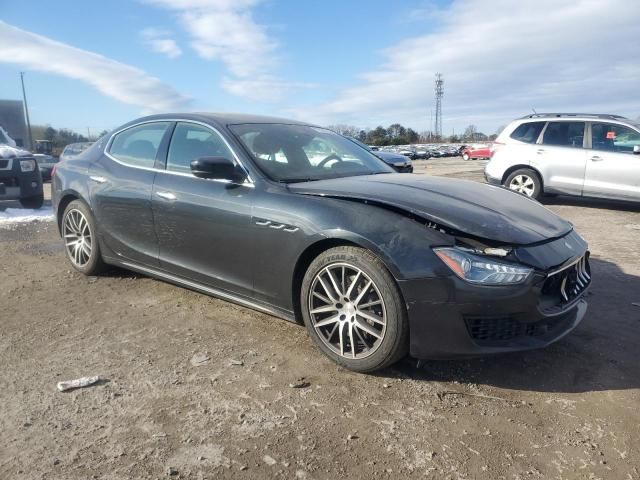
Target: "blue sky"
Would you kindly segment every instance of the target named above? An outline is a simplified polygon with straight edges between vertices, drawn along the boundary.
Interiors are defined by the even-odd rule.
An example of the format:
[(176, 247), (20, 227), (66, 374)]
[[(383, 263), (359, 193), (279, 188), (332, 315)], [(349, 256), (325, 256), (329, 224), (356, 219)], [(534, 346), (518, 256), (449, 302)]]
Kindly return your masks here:
[(32, 123), (71, 128), (80, 132), (106, 130), (146, 113), (173, 110), (240, 111), (300, 118), (323, 124), (346, 123), (368, 128), (398, 122), (420, 131), (429, 129), (433, 97), (433, 75), (440, 70), (445, 77), (444, 132), (459, 131), (472, 122), (488, 133), (531, 109), (609, 112), (640, 116), (640, 51), (637, 47), (640, 30), (640, 3), (623, 0), (545, 0), (514, 2), (506, 0), (413, 1), (351, 0), (296, 1), (292, 0), (119, 0), (104, 2), (56, 1), (11, 2), (0, 0), (0, 98), (20, 98), (19, 71), (25, 71)]

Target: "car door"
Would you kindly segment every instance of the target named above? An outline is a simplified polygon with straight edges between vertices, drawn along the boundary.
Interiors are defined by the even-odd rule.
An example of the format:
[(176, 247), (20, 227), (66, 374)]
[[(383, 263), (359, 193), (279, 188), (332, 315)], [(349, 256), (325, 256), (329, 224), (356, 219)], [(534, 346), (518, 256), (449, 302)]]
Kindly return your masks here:
[(640, 154), (634, 153), (634, 146), (640, 145), (640, 132), (623, 125), (604, 122), (593, 122), (590, 127), (591, 139), (586, 171), (584, 190), (584, 195), (618, 199), (635, 200), (640, 200)]
[(557, 121), (548, 122), (543, 131), (541, 139), (536, 147), (536, 153), (530, 163), (541, 172), (545, 190), (560, 193), (576, 195), (581, 195), (583, 187), (586, 161), (586, 152), (584, 145), (586, 123), (574, 121)]
[(155, 163), (164, 142), (168, 142), (168, 135), (172, 122), (148, 122), (127, 128), (115, 134), (105, 148), (105, 153), (92, 163), (89, 172), (89, 191), (91, 206), (97, 221), (101, 238), (105, 244), (115, 255), (136, 263), (154, 266), (158, 266), (158, 242), (155, 234), (151, 204), (153, 182), (155, 175)]
[(159, 247), (160, 266), (168, 272), (207, 286), (232, 292), (248, 297), (252, 295), (253, 251), (253, 239), (251, 233), (251, 212), (254, 195), (253, 185), (250, 181), (240, 184), (198, 178), (192, 175), (189, 164), (194, 160), (203, 157), (225, 157), (238, 163), (238, 159), (229, 145), (216, 130), (203, 124), (184, 121), (176, 124), (168, 149), (165, 170), (157, 173), (153, 187), (153, 212)]

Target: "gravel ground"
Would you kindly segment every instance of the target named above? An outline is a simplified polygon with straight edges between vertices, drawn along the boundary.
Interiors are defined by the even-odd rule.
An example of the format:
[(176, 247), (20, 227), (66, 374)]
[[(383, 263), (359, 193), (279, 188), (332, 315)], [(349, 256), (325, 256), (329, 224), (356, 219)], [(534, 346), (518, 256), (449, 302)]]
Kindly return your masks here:
[[(571, 478), (640, 479), (640, 259), (640, 210), (629, 205), (558, 197), (547, 203), (548, 207), (571, 221), (591, 245), (593, 280), (587, 317), (571, 335), (545, 350), (463, 361), (418, 362), (409, 359), (374, 376), (355, 374), (337, 367), (317, 351), (300, 326), (145, 277), (117, 270), (100, 277), (85, 277), (72, 271), (65, 259), (55, 227), (50, 221), (0, 226), (0, 478), (120, 479), (125, 478), (467, 478), (490, 479)], [(481, 180), (483, 162), (444, 159), (416, 162), (417, 172)], [(56, 391), (56, 381), (100, 374), (105, 380), (94, 387), (63, 393)]]

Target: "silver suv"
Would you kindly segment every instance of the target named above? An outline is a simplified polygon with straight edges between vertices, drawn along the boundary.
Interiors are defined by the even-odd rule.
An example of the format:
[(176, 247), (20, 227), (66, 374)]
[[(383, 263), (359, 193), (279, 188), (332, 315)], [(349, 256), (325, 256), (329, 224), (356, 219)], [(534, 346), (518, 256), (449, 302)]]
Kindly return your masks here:
[(504, 186), (536, 199), (543, 194), (563, 194), (640, 201), (640, 123), (615, 115), (592, 114), (552, 113), (529, 115), (512, 122), (501, 132), (492, 148), (492, 156), (485, 169), (485, 177), (488, 183)]

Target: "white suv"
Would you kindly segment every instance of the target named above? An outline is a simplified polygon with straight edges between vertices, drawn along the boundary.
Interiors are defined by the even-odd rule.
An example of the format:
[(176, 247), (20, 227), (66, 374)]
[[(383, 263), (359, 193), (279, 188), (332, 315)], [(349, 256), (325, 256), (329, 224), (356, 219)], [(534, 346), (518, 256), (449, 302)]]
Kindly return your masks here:
[(554, 113), (529, 115), (512, 122), (501, 132), (493, 146), (491, 159), (485, 168), (485, 177), (488, 183), (504, 186), (536, 199), (543, 194), (563, 194), (640, 201), (640, 123), (614, 115)]

